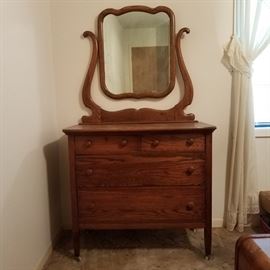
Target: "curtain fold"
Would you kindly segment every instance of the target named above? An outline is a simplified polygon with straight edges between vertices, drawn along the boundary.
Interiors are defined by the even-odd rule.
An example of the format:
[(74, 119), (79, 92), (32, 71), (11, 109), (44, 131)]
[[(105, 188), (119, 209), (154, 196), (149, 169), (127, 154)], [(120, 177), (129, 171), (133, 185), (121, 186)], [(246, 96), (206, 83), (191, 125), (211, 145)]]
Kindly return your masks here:
[(252, 87), (252, 63), (259, 54), (267, 47), (270, 42), (270, 10), (269, 1), (263, 0), (235, 0), (236, 16), (235, 21), (236, 25), (235, 27), (236, 31), (228, 44), (224, 50), (223, 62), (232, 75), (231, 119), (230, 122), (229, 147), (228, 152), (228, 189), (225, 219), (226, 226), (228, 230), (232, 230), (236, 227), (238, 231), (243, 231), (244, 226), (247, 222), (247, 214), (259, 213), (258, 200), (258, 190), (256, 166), (255, 136), (254, 133), (254, 119)]

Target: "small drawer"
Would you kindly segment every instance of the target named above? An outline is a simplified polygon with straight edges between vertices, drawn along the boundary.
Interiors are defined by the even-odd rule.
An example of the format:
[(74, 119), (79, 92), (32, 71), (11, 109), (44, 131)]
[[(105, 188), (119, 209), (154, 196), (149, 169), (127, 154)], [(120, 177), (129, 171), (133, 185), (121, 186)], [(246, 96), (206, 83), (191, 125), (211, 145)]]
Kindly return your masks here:
[(205, 202), (204, 188), (175, 188), (145, 188), (98, 190), (98, 189), (90, 191), (78, 191), (79, 216), (80, 224), (90, 224), (94, 226), (97, 224), (102, 224), (107, 223), (111, 224), (115, 223), (119, 224), (122, 223), (151, 223), (162, 222), (189, 223), (204, 222), (205, 212), (204, 206)]
[(101, 156), (85, 157), (78, 157), (76, 160), (76, 167), (77, 185), (80, 190), (87, 190), (92, 187), (109, 187), (162, 186), (194, 186), (203, 185), (205, 181), (205, 161), (184, 157), (134, 157), (125, 155), (115, 156), (108, 157)]
[(186, 134), (182, 135), (165, 135), (147, 136), (143, 136), (142, 139), (142, 151), (153, 152), (204, 152), (205, 150), (205, 137), (202, 135), (197, 135), (191, 134), (189, 135)]
[(86, 154), (111, 153), (127, 153), (131, 151), (136, 151), (138, 148), (138, 138), (134, 136), (130, 136), (126, 135), (128, 136), (77, 136), (75, 139), (76, 154), (82, 154), (82, 155)]

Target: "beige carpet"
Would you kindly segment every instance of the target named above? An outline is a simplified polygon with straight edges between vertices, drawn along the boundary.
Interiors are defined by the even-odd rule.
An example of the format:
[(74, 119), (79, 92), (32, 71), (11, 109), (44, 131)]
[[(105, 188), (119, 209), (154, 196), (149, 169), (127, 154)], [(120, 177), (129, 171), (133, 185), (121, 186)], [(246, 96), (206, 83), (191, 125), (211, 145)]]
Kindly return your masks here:
[[(205, 269), (209, 270), (216, 269), (233, 269), (234, 261), (234, 249), (236, 240), (242, 234), (235, 232), (229, 232), (224, 229), (213, 229), (213, 255), (209, 261), (204, 259), (204, 253), (203, 230), (198, 230), (194, 232), (189, 230), (159, 231), (89, 231), (83, 232), (81, 238), (82, 242), (81, 255), (81, 261), (79, 262), (74, 259), (72, 255), (73, 253), (70, 233), (66, 233), (59, 246), (55, 250), (47, 263), (44, 267), (44, 270), (133, 270), (177, 270), (181, 269), (188, 270), (200, 270)], [(245, 233), (253, 233), (249, 228)]]

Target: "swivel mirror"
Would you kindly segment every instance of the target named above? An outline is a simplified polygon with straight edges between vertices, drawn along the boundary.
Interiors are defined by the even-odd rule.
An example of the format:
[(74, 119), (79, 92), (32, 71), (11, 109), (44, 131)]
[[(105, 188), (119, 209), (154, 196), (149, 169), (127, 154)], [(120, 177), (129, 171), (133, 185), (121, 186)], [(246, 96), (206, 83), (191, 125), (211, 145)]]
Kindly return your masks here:
[[(175, 33), (174, 13), (168, 7), (160, 6), (153, 8), (138, 5), (125, 7), (118, 9), (109, 8), (102, 11), (98, 17), (98, 35), (89, 31), (85, 31), (83, 35), (91, 40), (93, 46), (90, 64), (85, 79), (82, 94), (83, 102), (91, 111), (91, 115), (82, 117), (82, 123), (121, 122), (158, 122), (162, 121), (173, 122), (193, 122), (195, 118), (193, 113), (185, 114), (184, 109), (192, 102), (193, 94), (193, 90), (192, 83), (183, 59), (180, 45), (181, 39), (186, 33), (189, 33), (189, 29), (185, 27)], [(100, 84), (103, 91), (106, 95), (114, 99), (133, 98), (141, 99), (146, 98), (161, 98), (166, 96), (174, 89), (176, 73), (176, 58), (183, 83), (181, 90), (181, 98), (176, 105), (167, 110), (158, 110), (150, 108), (140, 108), (142, 109), (129, 108), (117, 111), (107, 111), (93, 101), (91, 93), (91, 85), (97, 62), (99, 62), (99, 66)], [(162, 102), (162, 98), (158, 101)]]

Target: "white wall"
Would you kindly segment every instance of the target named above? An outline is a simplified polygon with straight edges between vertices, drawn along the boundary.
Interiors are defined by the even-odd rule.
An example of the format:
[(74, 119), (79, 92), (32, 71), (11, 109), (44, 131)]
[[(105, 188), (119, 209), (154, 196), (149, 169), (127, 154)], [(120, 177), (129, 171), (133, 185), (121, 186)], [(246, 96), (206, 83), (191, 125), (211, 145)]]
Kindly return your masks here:
[[(81, 101), (81, 90), (85, 74), (88, 66), (90, 53), (89, 42), (80, 38), (83, 31), (88, 30), (96, 32), (98, 14), (107, 7), (119, 8), (126, 5), (142, 4), (154, 7), (160, 5), (166, 5), (174, 11), (176, 20), (176, 30), (188, 26), (192, 32), (182, 40), (183, 54), (194, 85), (194, 99), (192, 104), (186, 111), (195, 113), (197, 119), (218, 126), (214, 135), (213, 144), (213, 217), (216, 225), (223, 220), (225, 184), (225, 176), (227, 148), (231, 80), (231, 76), (221, 63), (223, 51), (223, 46), (227, 43), (232, 32), (233, 10), (233, 0), (220, 1), (161, 1), (125, 1), (52, 1), (53, 37), (54, 41), (56, 86), (58, 99), (58, 114), (59, 124), (61, 129), (78, 123), (81, 116), (87, 112)], [(149, 100), (140, 101), (134, 100), (114, 101), (106, 97), (100, 90), (98, 75), (98, 71), (95, 72), (92, 88), (94, 92), (93, 96), (97, 103), (107, 110), (119, 110), (128, 107), (140, 108), (146, 106), (161, 109), (171, 108), (179, 98), (179, 89), (177, 85), (174, 91), (161, 102)], [(67, 163), (67, 145), (66, 138), (62, 137), (61, 143), (60, 158), (61, 158), (62, 204), (63, 221), (66, 227), (70, 227), (70, 218), (69, 195)]]
[(268, 190), (270, 190), (270, 168), (269, 164), (270, 158), (270, 129), (268, 128), (258, 128), (256, 131), (256, 147), (257, 153), (256, 151), (257, 157), (258, 181), (258, 185), (259, 191)]
[(1, 126), (1, 153), (2, 157), (1, 180), (1, 239), (2, 251), (1, 266), (3, 270), (36, 270), (44, 255), (49, 250), (52, 240), (58, 232), (60, 227), (60, 210), (58, 172), (58, 162), (57, 121), (55, 97), (55, 90), (53, 80), (53, 65), (51, 41), (50, 6), (48, 1), (21, 1), (1, 1), (2, 42), (1, 59), (2, 74), (1, 81), (2, 90), (1, 101), (1, 117), (4, 122)]

